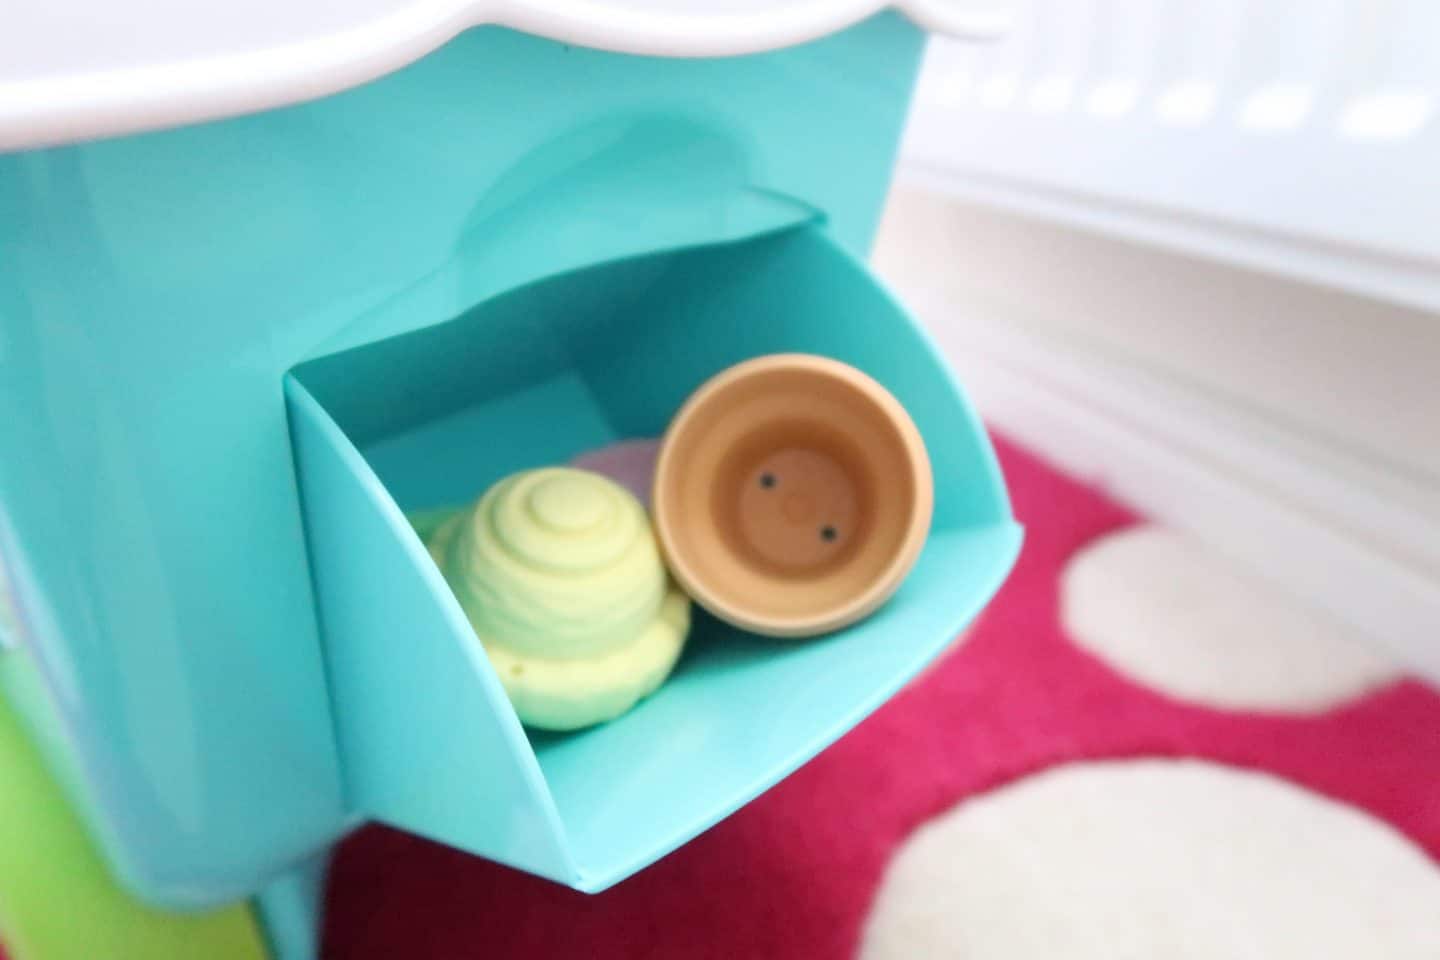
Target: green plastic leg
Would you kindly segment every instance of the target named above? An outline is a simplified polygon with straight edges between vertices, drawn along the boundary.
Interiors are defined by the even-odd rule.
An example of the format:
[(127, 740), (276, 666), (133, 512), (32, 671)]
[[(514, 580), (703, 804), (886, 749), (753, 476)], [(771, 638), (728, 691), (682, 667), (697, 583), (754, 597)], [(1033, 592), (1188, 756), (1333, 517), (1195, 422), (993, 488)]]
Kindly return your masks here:
[[(49, 774), (4, 697), (0, 695), (0, 937), (11, 960), (195, 960), (265, 960), (266, 953), (256, 920), (247, 906), (239, 905), (205, 913), (177, 914), (159, 911), (136, 902), (115, 883), (58, 784)], [(28, 668), (18, 652), (0, 653), (0, 669)]]

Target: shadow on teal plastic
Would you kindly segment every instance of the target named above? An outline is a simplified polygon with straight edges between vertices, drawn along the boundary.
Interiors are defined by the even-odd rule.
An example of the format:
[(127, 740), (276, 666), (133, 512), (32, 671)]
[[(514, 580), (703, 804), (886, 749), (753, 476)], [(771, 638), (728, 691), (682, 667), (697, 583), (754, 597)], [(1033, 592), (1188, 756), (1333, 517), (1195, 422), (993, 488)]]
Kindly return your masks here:
[(662, 250), (746, 238), (821, 217), (817, 210), (796, 199), (756, 186), (764, 179), (746, 150), (742, 132), (727, 128), (717, 118), (661, 113), (633, 112), (603, 116), (542, 143), (517, 158), (467, 214), (450, 258), (438, 269), (388, 302), (363, 313), (314, 351), (330, 354), (414, 328), (417, 308), (448, 318), (481, 300), (540, 277), (595, 263)]
[[(995, 592), (1014, 562), (1021, 540), (988, 439), (937, 352), (901, 307), (817, 225), (747, 240), (621, 260), (545, 279), (482, 302), (453, 321), (304, 363), (286, 384), (346, 786), (351, 803), (367, 815), (591, 892), (630, 875), (722, 818), (825, 747), (885, 700), (951, 640)], [(815, 352), (856, 364), (888, 387), (910, 411), (927, 442), (935, 474), (936, 507), (932, 534), (910, 578), (881, 612), (852, 628), (807, 642), (758, 639), (702, 615), (675, 675), (655, 695), (618, 720), (569, 736), (524, 732), (463, 614), (402, 512), (464, 501), (510, 471), (556, 462), (620, 438), (658, 435), (686, 396), (708, 376), (744, 358), (779, 351)], [(397, 313), (431, 306), (421, 298), (389, 305)]]

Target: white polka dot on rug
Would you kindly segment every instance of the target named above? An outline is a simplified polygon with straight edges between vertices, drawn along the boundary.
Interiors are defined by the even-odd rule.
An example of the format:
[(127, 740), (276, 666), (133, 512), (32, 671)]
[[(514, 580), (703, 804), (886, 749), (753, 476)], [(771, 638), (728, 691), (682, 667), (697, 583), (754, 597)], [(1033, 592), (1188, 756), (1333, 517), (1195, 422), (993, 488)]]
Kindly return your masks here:
[(863, 934), (861, 960), (943, 957), (967, 960), (1231, 960), (1352, 960), (1366, 956), (1391, 960), (1433, 960), (1440, 952), (1440, 868), (1407, 839), (1378, 819), (1265, 774), (1241, 771), (1196, 761), (1148, 760), (1081, 764), (1053, 769), (967, 801), (915, 831), (887, 868)]
[(1061, 619), (1072, 640), (1139, 684), (1181, 700), (1217, 708), (1283, 712), (1323, 711), (1397, 677), (1398, 669), (1371, 648), (1364, 637), (1259, 579), (1244, 575), (1207, 548), (1177, 532), (1144, 525), (1102, 538), (1072, 557), (1061, 578)]

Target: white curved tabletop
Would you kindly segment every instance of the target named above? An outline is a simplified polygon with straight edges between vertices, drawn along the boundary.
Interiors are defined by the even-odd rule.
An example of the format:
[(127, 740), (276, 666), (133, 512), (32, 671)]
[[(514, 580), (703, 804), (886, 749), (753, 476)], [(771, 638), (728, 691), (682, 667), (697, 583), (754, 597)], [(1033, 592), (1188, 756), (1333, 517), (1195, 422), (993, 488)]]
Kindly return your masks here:
[(248, 0), (244, 3), (215, 4), (181, 0), (0, 0), (0, 151), (58, 144), (252, 112), (334, 93), (390, 72), (433, 50), (465, 28), (481, 24), (499, 24), (583, 46), (658, 56), (720, 56), (774, 49), (826, 35), (892, 5), (924, 27), (958, 36), (985, 37), (1004, 28), (1004, 8), (992, 0), (553, 0)]

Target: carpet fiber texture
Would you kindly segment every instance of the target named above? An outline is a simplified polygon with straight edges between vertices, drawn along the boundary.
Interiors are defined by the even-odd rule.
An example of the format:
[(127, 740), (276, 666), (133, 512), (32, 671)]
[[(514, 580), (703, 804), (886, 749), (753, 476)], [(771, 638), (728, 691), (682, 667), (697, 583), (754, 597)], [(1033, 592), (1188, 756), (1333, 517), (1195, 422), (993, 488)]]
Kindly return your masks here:
[(343, 843), (331, 868), (324, 953), (333, 960), (559, 958), (896, 958), (950, 956), (978, 960), (1063, 956), (1071, 958), (1385, 956), (1391, 960), (1440, 954), (1440, 696), (1332, 625), (1235, 572), (1186, 539), (1149, 525), (1095, 491), (1001, 441), (1000, 455), (1028, 541), (1003, 591), (953, 650), (846, 737), (755, 802), (637, 876), (600, 895), (586, 896), (393, 830), (370, 826)]
[[(927, 879), (928, 907), (909, 881), (886, 868), (916, 829), (972, 802), (1005, 803), (1005, 786), (1059, 768), (1122, 760), (1203, 760), (1146, 765), (1144, 777), (1110, 776), (1084, 788), (1093, 815), (1095, 788), (1116, 790), (1115, 811), (1137, 808), (1125, 792), (1139, 782), (1155, 796), (1252, 797), (1256, 790), (1227, 788), (1237, 769), (1260, 771), (1302, 809), (1311, 800), (1327, 825), (1338, 808), (1382, 839), (1369, 845), (1341, 830), (1335, 842), (1353, 847), (1335, 863), (1357, 872), (1414, 859), (1394, 875), (1411, 903), (1416, 875), (1434, 885), (1440, 846), (1440, 696), (1420, 682), (1379, 666), (1363, 651), (1334, 652), (1338, 630), (1274, 610), (1261, 586), (1217, 590), (1213, 561), (1180, 552), (1172, 583), (1158, 569), (1127, 573), (1123, 558), (1107, 572), (1084, 568), (1062, 588), (1069, 565), (1116, 534), (1134, 535), (1144, 523), (1105, 497), (1001, 441), (1001, 458), (1028, 541), (1010, 582), (954, 650), (841, 741), (746, 808), (641, 874), (598, 896), (583, 895), (391, 830), (371, 827), (344, 843), (332, 868), (325, 942), (329, 958), (735, 958), (849, 958), (862, 948), (873, 957), (932, 955), (996, 956), (984, 946), (1003, 937), (960, 936), (954, 924), (1048, 924), (1079, 937), (1056, 885), (1039, 882), (1028, 897), (1021, 870), (994, 894), (1026, 902), (989, 915), (966, 890), (994, 865), (943, 857), (950, 869)], [(1192, 840), (1171, 836), (1172, 861), (1148, 862), (1145, 869), (1167, 871), (1168, 889), (1194, 891), (1200, 883), (1290, 884), (1280, 901), (1298, 910), (1336, 911), (1345, 889), (1313, 883), (1280, 858), (1255, 878), (1257, 855), (1205, 875), (1187, 851), (1198, 845), (1220, 856), (1249, 842), (1245, 832), (1223, 833), (1224, 824), (1254, 821), (1242, 811)], [(1243, 648), (1247, 661), (1220, 665), (1235, 638), (1221, 636), (1207, 652), (1198, 627), (1244, 625), (1262, 621), (1282, 657), (1305, 657), (1308, 641), (1284, 631), (1315, 631), (1314, 656), (1353, 665), (1351, 679), (1299, 665), (1293, 695), (1270, 659)], [(1024, 826), (1046, 807), (1031, 799), (1020, 817), (995, 816), (987, 850), (1018, 844), (1041, 879), (1049, 857), (1097, 853), (1083, 845), (1037, 851)], [(1100, 938), (1102, 945), (1166, 946), (1164, 904), (1133, 915), (1134, 928)], [(1169, 660), (1204, 664), (1206, 677), (1189, 684), (1149, 685), (1165, 643), (1180, 644)], [(1202, 699), (1229, 670), (1246, 679), (1242, 696)], [(949, 916), (927, 927), (896, 907), (891, 879), (917, 913)], [(1240, 943), (1252, 918), (1225, 915), (1223, 901), (1203, 922), (1237, 925)], [(1290, 844), (1324, 846), (1326, 831), (1296, 829)], [(1134, 868), (1099, 857), (1087, 867), (1097, 875)], [(1072, 799), (1063, 789), (1048, 809), (1063, 822)], [(1103, 827), (1076, 823), (1097, 841), (1122, 826), (1106, 821)], [(1136, 829), (1180, 832), (1184, 817), (1174, 823), (1142, 821)], [(1148, 649), (1134, 675), (1127, 673), (1127, 650)], [(1151, 638), (1106, 639), (1106, 632), (1151, 631)], [(1065, 620), (1084, 623), (1083, 644), (1068, 635)], [(1313, 938), (1296, 936), (1294, 957), (1307, 956)], [(1141, 550), (1141, 567), (1154, 567), (1156, 552)], [(1177, 920), (1171, 939), (1183, 942), (1188, 932)], [(1284, 942), (1267, 927), (1258, 943)], [(1331, 862), (1311, 855), (1294, 867)], [(1268, 642), (1259, 632), (1246, 645)]]

